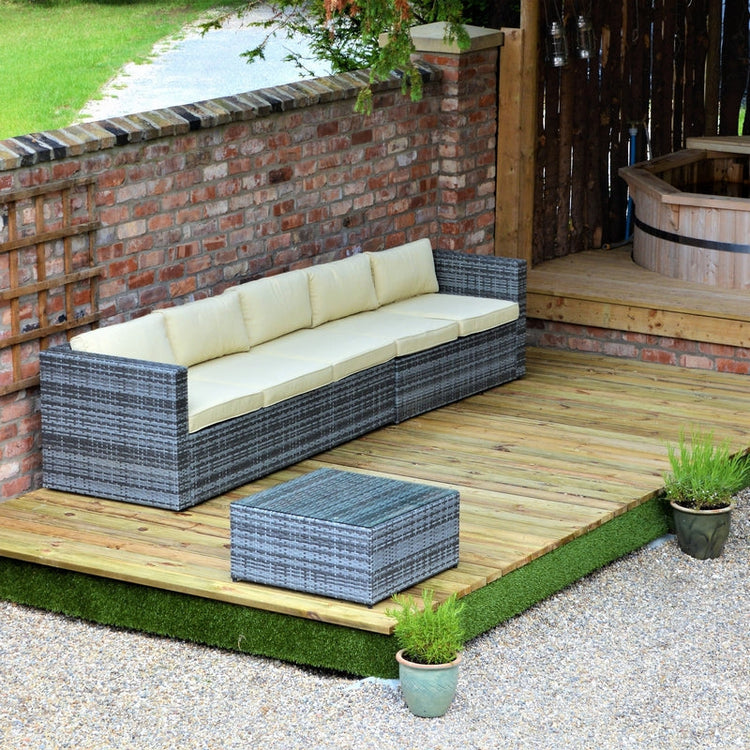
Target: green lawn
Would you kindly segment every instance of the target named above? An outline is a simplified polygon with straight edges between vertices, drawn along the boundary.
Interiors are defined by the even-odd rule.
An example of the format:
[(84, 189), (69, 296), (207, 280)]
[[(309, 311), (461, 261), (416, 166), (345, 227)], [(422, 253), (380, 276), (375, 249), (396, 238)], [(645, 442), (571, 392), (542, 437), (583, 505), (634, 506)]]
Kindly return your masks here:
[(69, 125), (86, 102), (94, 97), (126, 62), (145, 60), (158, 39), (177, 33), (186, 24), (199, 18), (214, 8), (240, 5), (237, 0), (99, 0), (0, 0), (0, 69), (3, 78), (0, 112), (0, 139)]

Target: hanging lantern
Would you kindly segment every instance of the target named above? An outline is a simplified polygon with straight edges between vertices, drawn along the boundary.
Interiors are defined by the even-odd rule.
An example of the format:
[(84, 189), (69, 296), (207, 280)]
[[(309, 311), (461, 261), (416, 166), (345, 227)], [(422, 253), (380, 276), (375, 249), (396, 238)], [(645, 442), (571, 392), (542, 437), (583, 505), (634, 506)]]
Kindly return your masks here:
[(554, 67), (562, 67), (566, 65), (568, 61), (568, 55), (567, 42), (562, 24), (557, 21), (553, 21), (550, 26), (549, 33), (550, 58)]
[(595, 41), (592, 21), (584, 15), (577, 16), (577, 43), (578, 57), (582, 59), (589, 59), (593, 57), (595, 53)]

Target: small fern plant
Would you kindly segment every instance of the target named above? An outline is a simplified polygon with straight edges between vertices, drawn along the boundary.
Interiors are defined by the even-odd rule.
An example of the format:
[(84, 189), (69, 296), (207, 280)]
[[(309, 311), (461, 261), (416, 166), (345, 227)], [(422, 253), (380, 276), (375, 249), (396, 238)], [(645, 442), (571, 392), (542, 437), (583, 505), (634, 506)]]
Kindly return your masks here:
[(461, 623), (463, 604), (458, 601), (455, 593), (436, 607), (433, 606), (433, 591), (424, 589), (420, 607), (412, 596), (398, 594), (391, 597), (399, 606), (385, 612), (396, 620), (394, 635), (407, 660), (420, 664), (447, 664), (455, 659), (464, 646), (464, 635)]
[(728, 440), (716, 445), (712, 432), (693, 431), (689, 442), (682, 430), (677, 446), (670, 444), (667, 448), (671, 471), (664, 475), (666, 498), (680, 506), (697, 510), (709, 510), (727, 507), (736, 493), (750, 485), (750, 461), (745, 453), (731, 454)]

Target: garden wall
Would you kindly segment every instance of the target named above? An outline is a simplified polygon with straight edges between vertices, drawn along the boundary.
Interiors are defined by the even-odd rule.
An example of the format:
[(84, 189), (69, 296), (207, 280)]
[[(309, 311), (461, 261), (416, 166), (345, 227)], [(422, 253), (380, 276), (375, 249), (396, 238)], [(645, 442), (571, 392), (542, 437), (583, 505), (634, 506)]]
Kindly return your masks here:
[(0, 310), (0, 499), (41, 486), (38, 389), (35, 383), (39, 348), (61, 342), (85, 327), (122, 321), (158, 308), (219, 293), (228, 286), (264, 275), (427, 237), (439, 248), (489, 254), (493, 252), (498, 59), (502, 33), (475, 29), (472, 50), (461, 53), (432, 39), (421, 54), (425, 97), (415, 104), (401, 94), (398, 77), (376, 87), (372, 116), (355, 115), (354, 101), (367, 79), (364, 73), (331, 76), (219, 99), (0, 141)]
[(748, 375), (750, 371), (750, 349), (742, 347), (598, 327), (530, 318), (527, 321), (527, 344), (531, 346), (593, 353), (687, 368)]

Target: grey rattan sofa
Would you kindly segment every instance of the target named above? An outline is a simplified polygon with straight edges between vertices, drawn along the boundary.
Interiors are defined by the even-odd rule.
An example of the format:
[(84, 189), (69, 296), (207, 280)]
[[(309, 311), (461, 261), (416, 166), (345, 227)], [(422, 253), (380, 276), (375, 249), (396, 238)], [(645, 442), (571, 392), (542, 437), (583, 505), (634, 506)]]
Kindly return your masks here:
[[(427, 239), (391, 250), (358, 256), (237, 286), (215, 297), (160, 311), (132, 321), (87, 332), (41, 354), (41, 397), (44, 485), (50, 488), (176, 510), (181, 510), (384, 425), (393, 424), (524, 375), (526, 266), (519, 260), (432, 250)], [(312, 298), (312, 320), (287, 322), (300, 312), (289, 291), (291, 281)], [(457, 322), (449, 307), (454, 295), (459, 307), (473, 297), (481, 314)], [(361, 272), (366, 260), (376, 295), (352, 281), (351, 268)], [(235, 332), (240, 341), (230, 340), (228, 317), (240, 309), (247, 334)], [(497, 299), (501, 322), (481, 312)], [(155, 322), (166, 328), (167, 339), (149, 329)], [(348, 298), (332, 303), (331, 298), (344, 291)], [(246, 374), (255, 386), (236, 382)], [(257, 290), (264, 291), (259, 299), (246, 295)]]

